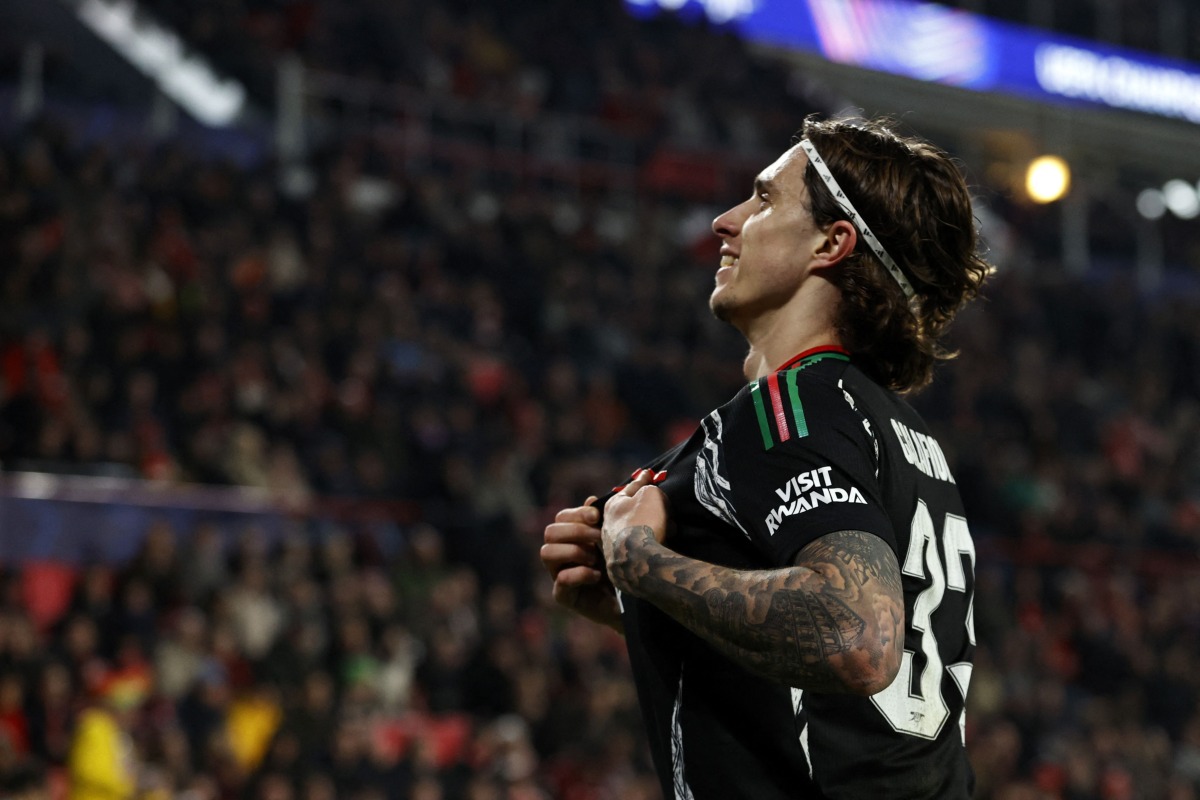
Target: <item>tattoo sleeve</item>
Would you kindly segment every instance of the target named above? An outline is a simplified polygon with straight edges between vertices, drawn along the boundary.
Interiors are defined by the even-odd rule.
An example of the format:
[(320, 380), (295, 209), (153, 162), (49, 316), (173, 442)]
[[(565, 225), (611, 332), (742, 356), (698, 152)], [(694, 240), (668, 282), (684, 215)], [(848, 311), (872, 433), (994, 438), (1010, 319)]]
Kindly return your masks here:
[(830, 692), (871, 693), (883, 689), (896, 673), (903, 648), (904, 610), (900, 572), (896, 556), (882, 539), (862, 531), (843, 531), (827, 535), (803, 548), (793, 567), (767, 571), (743, 571), (702, 562), (681, 555), (656, 542), (651, 528), (640, 526), (626, 530), (609, 568), (616, 582), (653, 603), (729, 657), (752, 671), (795, 687)]

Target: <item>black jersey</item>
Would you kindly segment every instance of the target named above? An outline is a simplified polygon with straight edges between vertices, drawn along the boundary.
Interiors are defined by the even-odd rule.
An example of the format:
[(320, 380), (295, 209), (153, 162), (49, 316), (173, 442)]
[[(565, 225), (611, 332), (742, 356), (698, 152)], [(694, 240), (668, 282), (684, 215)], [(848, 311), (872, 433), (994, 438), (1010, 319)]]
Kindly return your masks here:
[(620, 596), (627, 643), (652, 751), (666, 800), (773, 800), (785, 798), (967, 798), (974, 784), (963, 743), (964, 704), (972, 669), (974, 550), (957, 488), (941, 450), (916, 412), (897, 396), (873, 383), (837, 349), (816, 350), (750, 385), (706, 418), (689, 439), (647, 466), (670, 473), (660, 486), (669, 497), (674, 525), (666, 544), (681, 554), (715, 564), (748, 570), (790, 567), (801, 548), (831, 531), (857, 530), (876, 534), (894, 549), (902, 569), (906, 617), (905, 650), (899, 675), (889, 688), (870, 698), (791, 689), (741, 668), (650, 603), (629, 595)]

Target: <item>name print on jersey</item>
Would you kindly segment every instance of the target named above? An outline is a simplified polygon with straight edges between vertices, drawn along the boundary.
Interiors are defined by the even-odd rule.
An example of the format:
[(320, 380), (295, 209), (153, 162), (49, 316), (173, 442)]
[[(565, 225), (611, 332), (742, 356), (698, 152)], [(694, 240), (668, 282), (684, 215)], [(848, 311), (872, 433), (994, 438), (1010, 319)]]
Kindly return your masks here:
[(891, 423), (901, 446), (902, 451), (906, 460), (924, 474), (930, 477), (951, 483), (955, 482), (939, 444), (933, 437), (912, 430), (901, 422), (892, 418)]
[(785, 517), (803, 513), (824, 504), (833, 503), (855, 503), (866, 504), (866, 500), (857, 487), (852, 487), (848, 490), (832, 485), (832, 467), (825, 466), (802, 473), (792, 478), (783, 486), (774, 490), (783, 504), (768, 513), (765, 522), (769, 534), (773, 536)]

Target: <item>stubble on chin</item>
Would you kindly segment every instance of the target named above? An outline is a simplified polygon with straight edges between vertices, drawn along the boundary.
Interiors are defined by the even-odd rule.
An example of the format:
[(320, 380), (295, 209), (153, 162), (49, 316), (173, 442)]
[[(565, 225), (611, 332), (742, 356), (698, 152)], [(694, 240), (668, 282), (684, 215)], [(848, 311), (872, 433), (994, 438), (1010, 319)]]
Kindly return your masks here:
[(709, 305), (710, 311), (715, 318), (720, 321), (725, 323), (729, 323), (731, 319), (733, 310), (731, 302), (726, 298), (720, 297), (715, 291), (709, 299)]

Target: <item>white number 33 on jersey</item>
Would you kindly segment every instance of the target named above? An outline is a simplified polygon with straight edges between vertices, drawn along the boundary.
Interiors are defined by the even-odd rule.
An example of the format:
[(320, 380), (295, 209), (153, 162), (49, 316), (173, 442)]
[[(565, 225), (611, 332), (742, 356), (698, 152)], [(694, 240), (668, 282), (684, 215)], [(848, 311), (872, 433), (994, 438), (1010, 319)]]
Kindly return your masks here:
[[(931, 740), (939, 735), (950, 713), (941, 689), (943, 670), (948, 669), (965, 703), (972, 670), (971, 662), (945, 665), (930, 619), (941, 605), (947, 590), (967, 593), (968, 587), (962, 556), (968, 555), (972, 571), (975, 563), (974, 545), (965, 518), (950, 514), (945, 515), (942, 532), (942, 551), (948, 555), (944, 567), (937, 546), (937, 535), (932, 517), (924, 501), (919, 501), (912, 521), (909, 546), (902, 570), (904, 574), (931, 582), (916, 598), (909, 626), (921, 635), (921, 651), (926, 662), (914, 692), (913, 683), (913, 651), (905, 650), (898, 675), (889, 687), (872, 697), (873, 702), (895, 730)], [(973, 598), (970, 598), (965, 623), (969, 641), (974, 645)], [(965, 738), (965, 709), (960, 718), (960, 734)]]

